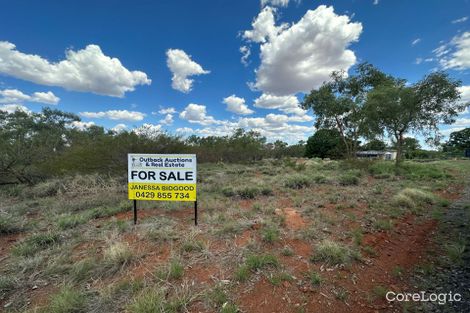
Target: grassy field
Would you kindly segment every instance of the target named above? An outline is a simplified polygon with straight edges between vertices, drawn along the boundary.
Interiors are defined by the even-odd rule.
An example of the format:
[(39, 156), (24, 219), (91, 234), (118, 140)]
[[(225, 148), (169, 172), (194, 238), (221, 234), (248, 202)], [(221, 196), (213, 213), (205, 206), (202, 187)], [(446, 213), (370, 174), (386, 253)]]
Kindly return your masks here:
[(250, 165), (222, 164), (201, 164), (198, 169), (199, 226), (194, 226), (192, 203), (139, 202), (139, 221), (135, 227), (132, 222), (132, 202), (127, 200), (126, 177), (79, 176), (47, 181), (33, 187), (17, 186), (2, 187), (0, 195), (0, 311), (11, 312), (214, 312), (338, 312), (414, 311), (413, 307), (387, 303), (383, 297), (388, 290), (411, 290), (410, 279), (418, 269), (425, 267), (432, 272), (435, 262), (460, 262), (462, 243), (432, 235), (439, 229), (439, 222), (452, 202), (459, 198), (470, 175), (469, 161), (406, 162), (397, 174), (392, 162), (348, 162), (290, 159), (284, 160), (266, 160)]

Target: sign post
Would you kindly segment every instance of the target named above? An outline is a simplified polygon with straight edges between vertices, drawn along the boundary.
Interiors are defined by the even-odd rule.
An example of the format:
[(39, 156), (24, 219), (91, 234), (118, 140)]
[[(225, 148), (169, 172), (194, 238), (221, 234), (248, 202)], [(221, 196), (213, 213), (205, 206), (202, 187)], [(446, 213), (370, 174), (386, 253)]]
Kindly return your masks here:
[(197, 225), (197, 195), (196, 188), (197, 164), (196, 155), (192, 154), (128, 154), (128, 198), (134, 202), (134, 224), (137, 224), (137, 200), (170, 201), (185, 201), (194, 202), (194, 211), (195, 225)]

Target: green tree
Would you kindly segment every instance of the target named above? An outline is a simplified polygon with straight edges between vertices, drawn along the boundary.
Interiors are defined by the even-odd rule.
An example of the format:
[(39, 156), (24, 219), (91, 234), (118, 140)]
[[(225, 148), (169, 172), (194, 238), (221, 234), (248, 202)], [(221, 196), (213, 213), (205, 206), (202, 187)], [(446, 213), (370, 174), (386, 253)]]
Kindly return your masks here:
[(356, 152), (358, 147), (359, 139), (368, 129), (366, 124), (364, 124), (365, 116), (363, 110), (368, 91), (388, 80), (389, 77), (368, 63), (362, 63), (356, 67), (356, 75), (347, 76), (343, 71), (337, 71), (332, 73), (330, 82), (324, 83), (320, 88), (313, 90), (305, 98), (301, 105), (305, 109), (312, 109), (317, 118), (315, 125), (317, 129), (326, 128), (330, 129), (335, 128), (339, 131), (340, 137), (345, 147), (347, 156), (350, 158), (356, 156)]
[(465, 128), (465, 129), (458, 131), (450, 133), (449, 140), (444, 144), (443, 148), (444, 152), (455, 152), (460, 153), (466, 149), (470, 149), (470, 128)]
[(399, 165), (403, 155), (403, 147), (406, 133), (421, 134), (428, 138), (428, 142), (439, 142), (438, 124), (451, 124), (460, 111), (465, 110), (466, 104), (459, 102), (460, 96), (458, 89), (461, 83), (448, 77), (446, 73), (436, 72), (426, 76), (420, 81), (409, 86), (405, 80), (397, 79), (389, 80), (377, 86), (368, 93), (365, 109), (367, 117), (366, 121), (371, 133), (381, 135), (388, 134), (396, 142), (397, 152), (396, 164)]
[(341, 136), (338, 130), (334, 129), (320, 129), (314, 133), (314, 135), (308, 138), (305, 150), (305, 156), (308, 157), (331, 158), (339, 158), (343, 156), (345, 152), (345, 147), (341, 139)]
[(364, 145), (363, 146), (362, 148), (365, 150), (383, 151), (387, 149), (387, 145), (384, 141), (377, 139), (372, 139)]
[[(402, 153), (405, 158), (410, 159), (414, 158), (417, 156), (417, 152), (421, 149), (421, 146), (419, 142), (416, 138), (409, 137), (405, 137), (402, 144)], [(396, 142), (394, 140), (393, 142), (393, 147), (398, 150), (398, 146)]]

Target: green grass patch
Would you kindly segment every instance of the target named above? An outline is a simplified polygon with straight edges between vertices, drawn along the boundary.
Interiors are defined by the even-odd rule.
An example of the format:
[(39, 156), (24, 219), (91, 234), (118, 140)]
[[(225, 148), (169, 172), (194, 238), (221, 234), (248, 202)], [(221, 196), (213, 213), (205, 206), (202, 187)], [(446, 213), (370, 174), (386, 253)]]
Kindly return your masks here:
[(42, 311), (45, 313), (76, 313), (85, 312), (86, 297), (81, 291), (76, 288), (70, 286), (66, 286), (61, 288), (59, 292), (51, 296), (49, 305)]
[(19, 243), (14, 246), (11, 251), (13, 255), (20, 256), (32, 256), (37, 252), (50, 247), (60, 242), (60, 234), (53, 232), (44, 232), (46, 233), (36, 234), (28, 237)]
[(311, 259), (314, 262), (320, 261), (325, 262), (331, 265), (342, 264), (349, 264), (354, 259), (360, 258), (357, 252), (353, 251), (348, 247), (344, 245), (337, 242), (326, 239), (319, 243), (315, 248), (315, 253)]
[(315, 271), (311, 271), (308, 276), (309, 278), (309, 280), (312, 286), (319, 286), (323, 281), (323, 279), (319, 273)]
[(284, 186), (289, 188), (296, 189), (301, 189), (310, 186), (311, 182), (309, 177), (304, 175), (291, 175), (286, 178), (284, 182)]

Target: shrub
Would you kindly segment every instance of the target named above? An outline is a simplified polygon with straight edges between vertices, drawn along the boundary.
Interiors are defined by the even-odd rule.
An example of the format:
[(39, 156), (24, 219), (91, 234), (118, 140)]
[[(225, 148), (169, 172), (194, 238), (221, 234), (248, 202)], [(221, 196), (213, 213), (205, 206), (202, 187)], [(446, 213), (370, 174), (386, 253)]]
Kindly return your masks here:
[(407, 188), (402, 191), (403, 195), (407, 196), (412, 199), (419, 203), (433, 204), (436, 202), (436, 198), (432, 193), (428, 192), (418, 189), (411, 188)]
[(322, 175), (317, 175), (313, 177), (313, 181), (318, 184), (324, 184), (328, 182), (328, 180), (326, 176)]
[(295, 189), (299, 189), (310, 186), (310, 180), (307, 176), (303, 175), (293, 175), (288, 177), (287, 177), (284, 183), (284, 186), (290, 188)]
[(359, 183), (359, 177), (358, 177), (352, 173), (347, 173), (342, 175), (341, 175), (338, 180), (341, 185), (358, 185)]
[(265, 196), (269, 196), (273, 195), (273, 191), (271, 187), (267, 186), (263, 186), (265, 187), (261, 187), (261, 194)]
[(397, 206), (407, 208), (414, 208), (416, 207), (416, 203), (409, 197), (403, 194), (401, 194), (399, 193), (392, 198), (392, 203)]
[(374, 223), (374, 227), (379, 230), (388, 230), (392, 229), (393, 225), (391, 220), (387, 219), (379, 219), (381, 220), (376, 220)]
[(243, 199), (254, 199), (259, 193), (260, 195), (260, 190), (258, 189), (259, 188), (247, 186), (237, 190), (237, 194)]
[(73, 228), (79, 225), (86, 223), (88, 219), (86, 216), (78, 214), (72, 214), (70, 215), (66, 215), (62, 216), (57, 219), (57, 224), (59, 228), (63, 230)]
[(309, 278), (311, 283), (313, 286), (317, 286), (321, 284), (323, 281), (323, 280), (319, 273), (315, 271), (311, 271), (309, 274)]
[(312, 261), (316, 262), (317, 261), (322, 261), (332, 265), (343, 264), (349, 264), (353, 258), (357, 257), (349, 248), (339, 243), (329, 240), (324, 240), (316, 246), (316, 253), (312, 257)]
[(60, 187), (60, 181), (55, 179), (51, 179), (37, 184), (34, 186), (24, 190), (24, 196), (27, 197), (39, 198), (50, 197), (56, 196), (58, 194)]
[(2, 215), (0, 215), (0, 234), (11, 234), (21, 232), (23, 229), (23, 227), (19, 225), (19, 220), (10, 216)]
[(12, 290), (15, 286), (16, 285), (15, 282), (12, 277), (4, 275), (3, 275), (1, 276), (0, 277), (0, 299), (3, 298), (3, 294), (4, 294), (7, 292)]
[(236, 193), (233, 189), (232, 187), (224, 187), (222, 190), (222, 194), (227, 197), (232, 197), (236, 195)]
[(117, 242), (111, 244), (104, 252), (104, 263), (107, 269), (111, 271), (116, 271), (127, 265), (131, 262), (133, 258), (133, 254), (131, 250), (128, 245), (121, 242)]
[(47, 308), (44, 312), (53, 313), (73, 313), (84, 312), (85, 306), (85, 295), (81, 292), (75, 288), (67, 286), (62, 288), (59, 292), (51, 297), (49, 306)]

